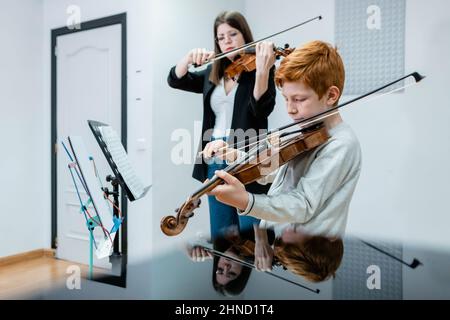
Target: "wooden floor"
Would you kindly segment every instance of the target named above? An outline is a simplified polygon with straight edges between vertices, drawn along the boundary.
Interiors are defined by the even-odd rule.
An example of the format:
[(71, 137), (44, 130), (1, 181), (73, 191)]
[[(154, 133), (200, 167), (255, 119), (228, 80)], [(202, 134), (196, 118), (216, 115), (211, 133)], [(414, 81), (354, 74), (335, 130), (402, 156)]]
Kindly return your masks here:
[(43, 255), (43, 256), (29, 259), (4, 265), (0, 265), (0, 299), (21, 299), (38, 295), (44, 290), (59, 285), (64, 285), (68, 275), (66, 271), (68, 267), (75, 264), (80, 266), (83, 278), (87, 276), (88, 267), (84, 265), (80, 265), (75, 263), (56, 259), (52, 257)]

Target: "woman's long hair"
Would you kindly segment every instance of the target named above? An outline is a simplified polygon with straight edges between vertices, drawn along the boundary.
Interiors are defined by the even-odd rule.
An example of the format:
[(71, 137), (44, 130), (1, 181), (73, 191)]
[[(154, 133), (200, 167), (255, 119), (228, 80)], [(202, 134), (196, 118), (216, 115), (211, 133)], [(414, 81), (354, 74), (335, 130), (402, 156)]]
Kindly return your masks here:
[[(217, 16), (214, 23), (214, 50), (216, 55), (221, 53), (220, 47), (217, 38), (217, 30), (219, 25), (225, 23), (238, 30), (242, 33), (245, 43), (253, 42), (253, 36), (251, 32), (250, 28), (244, 16), (240, 13), (236, 11), (224, 11)], [(218, 85), (221, 78), (223, 77), (226, 67), (231, 63), (229, 59), (225, 58), (213, 62), (212, 69), (208, 79), (216, 85)]]
[[(252, 269), (243, 265), (241, 272), (236, 279), (233, 280), (224, 285), (219, 284), (216, 279), (216, 273), (218, 265), (219, 257), (215, 255), (213, 259), (212, 281), (214, 289), (219, 293), (225, 296), (237, 296), (243, 291), (246, 286), (250, 276)], [(230, 250), (240, 258), (243, 258), (238, 250), (234, 246), (231, 242), (223, 238), (219, 238), (214, 241), (214, 249), (223, 252)]]

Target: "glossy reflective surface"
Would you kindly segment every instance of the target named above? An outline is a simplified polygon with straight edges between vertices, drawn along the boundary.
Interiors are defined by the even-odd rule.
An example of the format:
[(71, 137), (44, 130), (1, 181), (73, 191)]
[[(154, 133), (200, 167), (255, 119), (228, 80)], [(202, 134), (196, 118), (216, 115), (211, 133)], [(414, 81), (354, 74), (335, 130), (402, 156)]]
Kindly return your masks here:
[[(231, 298), (246, 299), (435, 299), (450, 299), (450, 253), (409, 246), (404, 244), (347, 237), (342, 241), (343, 255), (338, 264), (332, 259), (324, 257), (323, 246), (310, 253), (309, 260), (321, 260), (322, 269), (317, 266), (316, 270), (331, 270), (334, 274), (321, 281), (310, 272), (293, 272), (290, 265), (286, 271), (278, 259), (271, 272), (273, 275), (247, 267), (254, 263), (254, 257), (237, 253), (226, 246), (219, 247), (218, 242), (208, 244), (203, 240), (193, 240), (182, 249), (175, 249), (161, 256), (135, 263), (129, 264), (127, 289), (123, 289), (96, 282), (81, 279), (81, 290), (70, 290), (64, 286), (53, 288), (32, 297), (46, 299), (113, 299), (117, 298), (136, 299), (227, 299)], [(202, 246), (206, 251), (225, 254), (232, 258), (227, 259), (223, 257), (208, 258), (198, 262), (192, 260), (192, 247)], [(219, 284), (236, 280), (236, 276), (244, 275), (244, 280), (240, 284), (226, 290), (221, 289)], [(229, 266), (238, 261), (245, 261), (246, 266)], [(332, 268), (326, 269), (326, 263), (334, 264)]]

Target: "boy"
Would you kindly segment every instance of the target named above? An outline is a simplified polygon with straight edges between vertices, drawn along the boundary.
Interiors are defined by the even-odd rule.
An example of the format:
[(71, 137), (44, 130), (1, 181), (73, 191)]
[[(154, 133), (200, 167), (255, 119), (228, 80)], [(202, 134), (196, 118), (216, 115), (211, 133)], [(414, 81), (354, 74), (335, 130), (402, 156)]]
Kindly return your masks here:
[[(323, 121), (331, 137), (327, 142), (312, 150), (295, 158), (277, 170), (276, 175), (265, 177), (263, 182), (270, 182), (271, 177), (275, 176), (273, 183), (267, 195), (258, 195), (247, 192), (240, 181), (223, 171), (217, 171), (216, 175), (224, 180), (225, 184), (217, 186), (211, 193), (221, 202), (236, 207), (240, 215), (246, 215), (266, 220), (261, 222), (262, 227), (283, 223), (301, 223), (307, 232), (334, 237), (342, 237), (345, 229), (349, 205), (360, 174), (361, 166), (361, 153), (358, 139), (338, 113), (328, 117)], [(343, 90), (345, 77), (344, 65), (336, 49), (326, 43), (319, 41), (313, 41), (297, 49), (283, 60), (275, 75), (276, 85), (280, 88), (285, 99), (288, 114), (295, 121), (308, 118), (336, 106)]]

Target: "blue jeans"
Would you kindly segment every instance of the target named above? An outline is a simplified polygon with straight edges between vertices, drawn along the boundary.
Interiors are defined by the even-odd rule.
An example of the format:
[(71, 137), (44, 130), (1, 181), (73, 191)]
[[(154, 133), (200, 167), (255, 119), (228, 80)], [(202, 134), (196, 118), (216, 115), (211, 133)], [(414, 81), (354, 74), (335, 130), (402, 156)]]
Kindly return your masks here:
[[(260, 220), (249, 216), (239, 216), (237, 213), (236, 208), (229, 206), (220, 202), (213, 196), (208, 196), (210, 219), (210, 231), (212, 240), (223, 235), (223, 232), (229, 227), (234, 225), (239, 227), (239, 231), (242, 232), (252, 229), (254, 224), (258, 224)], [(208, 165), (207, 174), (209, 180), (213, 177), (216, 170), (221, 170), (227, 167), (226, 162), (217, 159)], [(213, 138), (214, 140), (218, 138)]]

